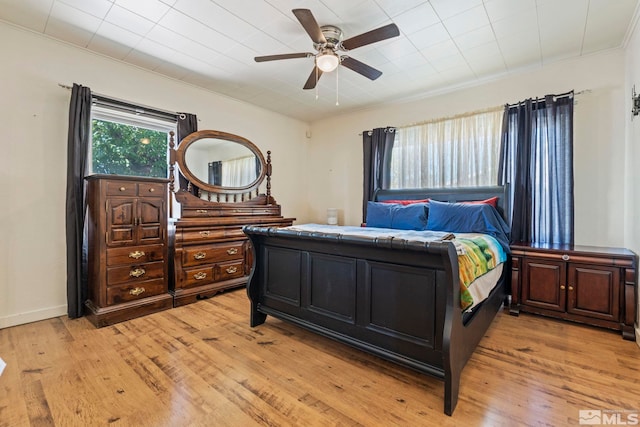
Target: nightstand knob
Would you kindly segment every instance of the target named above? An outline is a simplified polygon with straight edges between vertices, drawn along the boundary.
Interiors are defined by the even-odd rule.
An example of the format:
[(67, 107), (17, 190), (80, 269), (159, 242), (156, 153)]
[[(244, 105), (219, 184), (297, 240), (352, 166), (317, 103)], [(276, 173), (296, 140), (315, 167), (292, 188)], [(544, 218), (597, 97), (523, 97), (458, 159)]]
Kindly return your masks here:
[(563, 290), (565, 289), (565, 285), (560, 285), (560, 289)]
[(567, 261), (568, 261), (570, 260), (570, 256), (566, 254), (562, 255), (562, 260)]
[(569, 291), (573, 291), (574, 289), (574, 287), (573, 286), (569, 286)]

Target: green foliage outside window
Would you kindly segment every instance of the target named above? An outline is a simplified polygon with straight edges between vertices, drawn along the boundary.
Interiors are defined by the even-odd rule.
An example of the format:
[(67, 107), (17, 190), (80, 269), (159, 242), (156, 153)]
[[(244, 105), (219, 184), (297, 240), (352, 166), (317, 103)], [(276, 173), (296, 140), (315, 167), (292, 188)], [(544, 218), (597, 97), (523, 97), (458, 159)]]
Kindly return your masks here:
[(158, 131), (119, 123), (94, 119), (92, 123), (92, 169), (93, 173), (139, 176), (144, 176), (165, 178), (168, 176), (167, 169), (167, 132)]

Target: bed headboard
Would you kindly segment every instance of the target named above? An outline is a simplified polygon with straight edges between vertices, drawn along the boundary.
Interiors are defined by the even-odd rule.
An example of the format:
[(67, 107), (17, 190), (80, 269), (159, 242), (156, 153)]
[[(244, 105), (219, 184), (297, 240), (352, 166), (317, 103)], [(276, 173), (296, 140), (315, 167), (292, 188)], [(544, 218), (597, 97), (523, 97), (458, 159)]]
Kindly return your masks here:
[(419, 189), (380, 189), (375, 192), (373, 197), (373, 201), (397, 200), (412, 200), (431, 199), (446, 202), (458, 202), (479, 200), (483, 200), (494, 197), (498, 197), (497, 210), (509, 225), (511, 225), (511, 221), (507, 214), (510, 210), (508, 197), (509, 191), (508, 185), (496, 186), (453, 188)]

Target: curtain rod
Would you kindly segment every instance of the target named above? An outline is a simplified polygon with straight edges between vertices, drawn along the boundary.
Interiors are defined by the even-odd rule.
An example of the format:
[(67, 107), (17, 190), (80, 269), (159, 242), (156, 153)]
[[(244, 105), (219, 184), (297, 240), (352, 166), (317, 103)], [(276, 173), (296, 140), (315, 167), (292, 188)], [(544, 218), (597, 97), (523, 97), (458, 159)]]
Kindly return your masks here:
[[(535, 99), (531, 98), (527, 98), (532, 100), (534, 104), (540, 103), (544, 103), (546, 96), (552, 96), (556, 100), (566, 98), (573, 98), (578, 95), (581, 95), (585, 93), (590, 93), (592, 89), (586, 89), (581, 91), (576, 92), (572, 91), (561, 94), (555, 95), (548, 95), (538, 98), (537, 96)], [(510, 108), (515, 107), (519, 105), (525, 101), (521, 101), (513, 104), (506, 104), (506, 106)], [(574, 101), (576, 103), (578, 102)]]
[[(484, 113), (497, 111), (505, 109), (503, 105), (501, 105), (479, 110), (473, 111), (445, 117), (441, 117), (413, 123), (407, 124), (401, 126), (389, 127), (389, 126), (385, 128), (385, 132), (388, 128), (392, 132), (398, 129), (421, 125), (442, 121), (446, 120), (450, 120)], [(372, 130), (366, 131), (369, 136), (372, 134)], [(359, 136), (363, 136), (363, 133), (360, 133)]]
[[(116, 98), (96, 93), (92, 91), (92, 97), (97, 101), (101, 101), (107, 105), (123, 107), (136, 113), (142, 114), (149, 113), (154, 113), (163, 116), (171, 116), (174, 118), (186, 119), (185, 113), (180, 113), (169, 111), (134, 103)], [(72, 90), (72, 86), (70, 86), (58, 83), (58, 86), (68, 90)]]
[[(403, 128), (425, 124), (444, 120), (448, 120), (482, 113), (494, 111), (505, 108), (505, 105), (500, 105), (502, 106), (491, 107), (483, 110), (479, 110), (441, 118), (431, 119), (425, 121), (413, 123), (401, 126), (393, 127), (388, 127), (385, 129), (391, 129), (395, 130), (399, 128)], [(587, 89), (576, 92), (568, 92), (563, 94), (557, 95), (552, 95), (556, 98), (570, 97), (573, 93), (573, 96), (580, 95), (587, 93), (592, 93), (591, 89)], [(372, 133), (372, 130), (365, 131), (370, 137)], [(510, 107), (518, 105), (519, 104), (505, 104)], [(357, 134), (362, 137), (363, 133), (362, 133)], [(539, 100), (544, 101), (544, 98)]]

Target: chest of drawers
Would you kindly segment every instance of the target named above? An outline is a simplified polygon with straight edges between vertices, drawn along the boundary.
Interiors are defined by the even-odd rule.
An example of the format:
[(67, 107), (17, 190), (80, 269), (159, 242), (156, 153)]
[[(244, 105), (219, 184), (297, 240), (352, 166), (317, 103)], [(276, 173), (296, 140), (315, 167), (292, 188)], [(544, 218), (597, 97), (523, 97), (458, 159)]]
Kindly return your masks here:
[(98, 327), (108, 325), (172, 307), (172, 297), (168, 291), (167, 184), (168, 180), (160, 179), (103, 175), (87, 176), (88, 232), (88, 293), (85, 305), (88, 319)]

